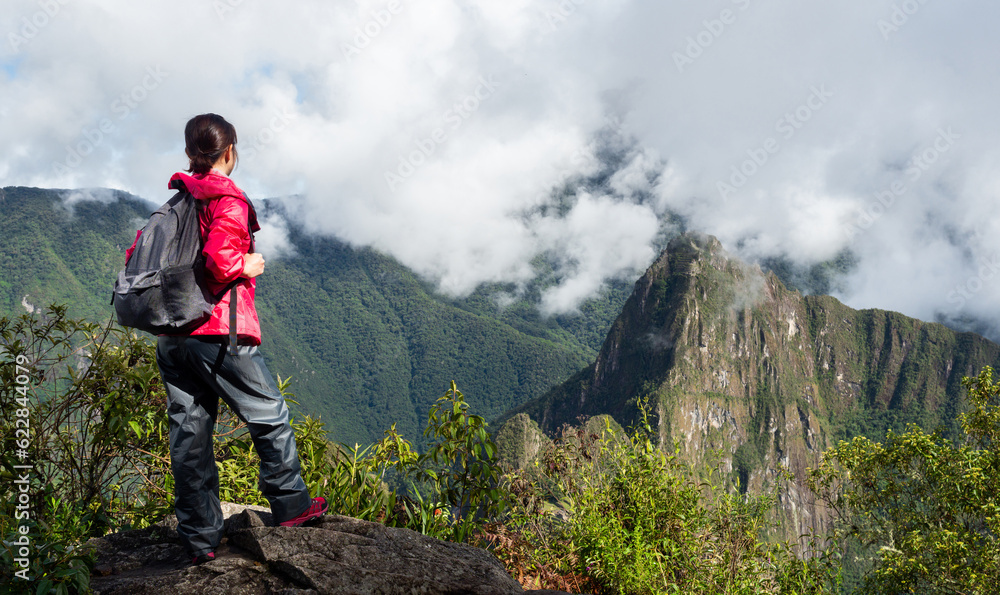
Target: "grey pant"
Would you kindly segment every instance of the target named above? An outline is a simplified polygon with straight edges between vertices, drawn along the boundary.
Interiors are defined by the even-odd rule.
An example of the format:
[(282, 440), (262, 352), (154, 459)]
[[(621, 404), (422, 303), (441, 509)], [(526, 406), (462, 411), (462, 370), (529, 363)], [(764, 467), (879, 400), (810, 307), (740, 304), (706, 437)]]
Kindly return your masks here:
[(157, 361), (167, 393), (171, 460), (175, 486), (175, 513), (179, 522), (178, 531), (182, 542), (194, 557), (214, 550), (222, 537), (223, 520), (219, 498), (219, 478), (213, 450), (213, 431), (220, 397), (246, 423), (256, 450), (261, 460), (259, 488), (270, 504), (275, 524), (296, 517), (311, 505), (311, 497), (302, 479), (293, 430), (290, 426), (288, 409), (256, 346), (239, 346), (236, 357), (227, 353), (227, 345), (212, 338), (160, 336), (157, 345)]

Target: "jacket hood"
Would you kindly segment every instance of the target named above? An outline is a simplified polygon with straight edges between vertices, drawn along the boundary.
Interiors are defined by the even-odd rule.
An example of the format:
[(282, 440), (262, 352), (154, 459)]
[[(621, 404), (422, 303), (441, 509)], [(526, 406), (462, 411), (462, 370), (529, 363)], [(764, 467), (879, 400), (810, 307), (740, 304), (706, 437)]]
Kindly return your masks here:
[(168, 188), (176, 190), (185, 190), (189, 192), (198, 200), (209, 200), (223, 196), (230, 196), (238, 198), (246, 202), (249, 207), (250, 224), (253, 231), (260, 231), (254, 207), (244, 192), (228, 177), (214, 171), (210, 171), (206, 173), (190, 175), (180, 172), (175, 173), (168, 182)]
[(168, 184), (168, 188), (179, 190), (185, 189), (197, 199), (202, 200), (207, 200), (221, 196), (232, 196), (243, 199), (247, 199), (245, 195), (229, 177), (211, 171), (207, 173), (190, 175), (179, 172), (172, 176)]

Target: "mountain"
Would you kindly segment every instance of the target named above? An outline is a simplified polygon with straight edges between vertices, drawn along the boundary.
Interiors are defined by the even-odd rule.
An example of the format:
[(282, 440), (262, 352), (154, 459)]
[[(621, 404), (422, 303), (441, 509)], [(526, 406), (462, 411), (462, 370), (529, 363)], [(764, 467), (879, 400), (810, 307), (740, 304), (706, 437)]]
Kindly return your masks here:
[[(292, 389), (303, 411), (322, 416), (333, 440), (365, 444), (378, 439), (393, 422), (407, 438), (419, 439), (430, 406), (455, 379), (476, 413), (491, 419), (560, 383), (591, 361), (628, 292), (626, 284), (617, 284), (581, 307), (581, 315), (543, 318), (534, 304), (542, 286), (529, 286), (522, 297), (500, 308), (497, 294), (511, 295), (515, 288), (499, 286), (485, 287), (463, 300), (438, 295), (432, 286), (395, 260), (370, 249), (356, 249), (334, 239), (310, 236), (290, 224), (289, 234), (295, 255), (269, 260), (267, 274), (259, 278), (257, 303), (264, 336), (262, 349), (272, 373), (293, 378)], [(19, 314), (54, 303), (68, 303), (71, 315), (104, 322), (113, 316), (109, 301), (114, 278), (124, 262), (124, 252), (153, 209), (159, 206), (124, 192), (109, 190), (62, 191), (8, 186), (0, 190), (0, 316)], [(255, 201), (262, 218), (281, 213), (277, 201)]]
[(637, 283), (593, 363), (559, 386), (503, 416), (523, 427), (525, 413), (548, 433), (588, 415), (610, 414), (625, 427), (636, 421), (639, 400), (648, 399), (662, 445), (677, 444), (686, 458), (697, 466), (709, 465), (720, 451), (722, 468), (742, 490), (758, 492), (776, 482), (779, 466), (787, 467), (796, 477), (793, 484), (779, 492), (789, 537), (825, 527), (829, 517), (805, 486), (805, 469), (817, 466), (822, 452), (839, 440), (863, 434), (877, 440), (889, 429), (912, 423), (954, 435), (965, 402), (961, 378), (977, 374), (984, 365), (1000, 365), (1000, 347), (976, 334), (956, 332), (936, 323), (925, 323), (891, 311), (850, 309), (831, 296), (804, 296), (785, 287), (775, 275), (729, 257), (715, 238), (687, 233), (672, 240), (665, 251)]

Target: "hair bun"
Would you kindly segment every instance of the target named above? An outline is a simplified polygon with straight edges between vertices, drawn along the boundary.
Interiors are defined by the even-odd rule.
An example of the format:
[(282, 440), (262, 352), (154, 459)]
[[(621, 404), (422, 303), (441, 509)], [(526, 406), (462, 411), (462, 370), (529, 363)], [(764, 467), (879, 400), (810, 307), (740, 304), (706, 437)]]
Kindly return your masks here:
[(237, 137), (235, 127), (218, 114), (209, 113), (196, 116), (188, 121), (185, 130), (186, 152), (191, 162), (187, 171), (197, 174), (208, 173), (217, 161), (222, 157), (229, 146), (233, 146), (234, 158), (238, 158), (236, 150)]

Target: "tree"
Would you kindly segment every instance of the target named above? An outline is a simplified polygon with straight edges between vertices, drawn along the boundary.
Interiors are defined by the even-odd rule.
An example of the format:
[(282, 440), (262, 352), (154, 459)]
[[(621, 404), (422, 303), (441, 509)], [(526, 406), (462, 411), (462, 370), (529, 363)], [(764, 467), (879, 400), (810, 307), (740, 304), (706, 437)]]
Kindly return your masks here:
[(0, 433), (5, 439), (0, 459), (0, 532), (3, 536), (4, 579), (37, 581), (40, 591), (66, 592), (70, 588), (85, 591), (89, 575), (85, 554), (75, 545), (91, 536), (100, 536), (112, 529), (147, 524), (152, 517), (165, 514), (167, 506), (166, 418), (163, 409), (163, 395), (152, 344), (129, 330), (67, 318), (65, 307), (53, 306), (42, 314), (0, 319)]
[(984, 368), (978, 377), (962, 379), (969, 396), (970, 411), (961, 417), (964, 436), (959, 444), (945, 439), (940, 432), (928, 433), (913, 424), (902, 434), (890, 431), (881, 444), (864, 437), (842, 442), (824, 454), (820, 467), (810, 472), (810, 487), (832, 506), (838, 520), (835, 538), (848, 540), (859, 546), (869, 567), (863, 578), (865, 592), (880, 593), (963, 594), (996, 593), (1000, 566), (1000, 384), (995, 384), (991, 367)]

